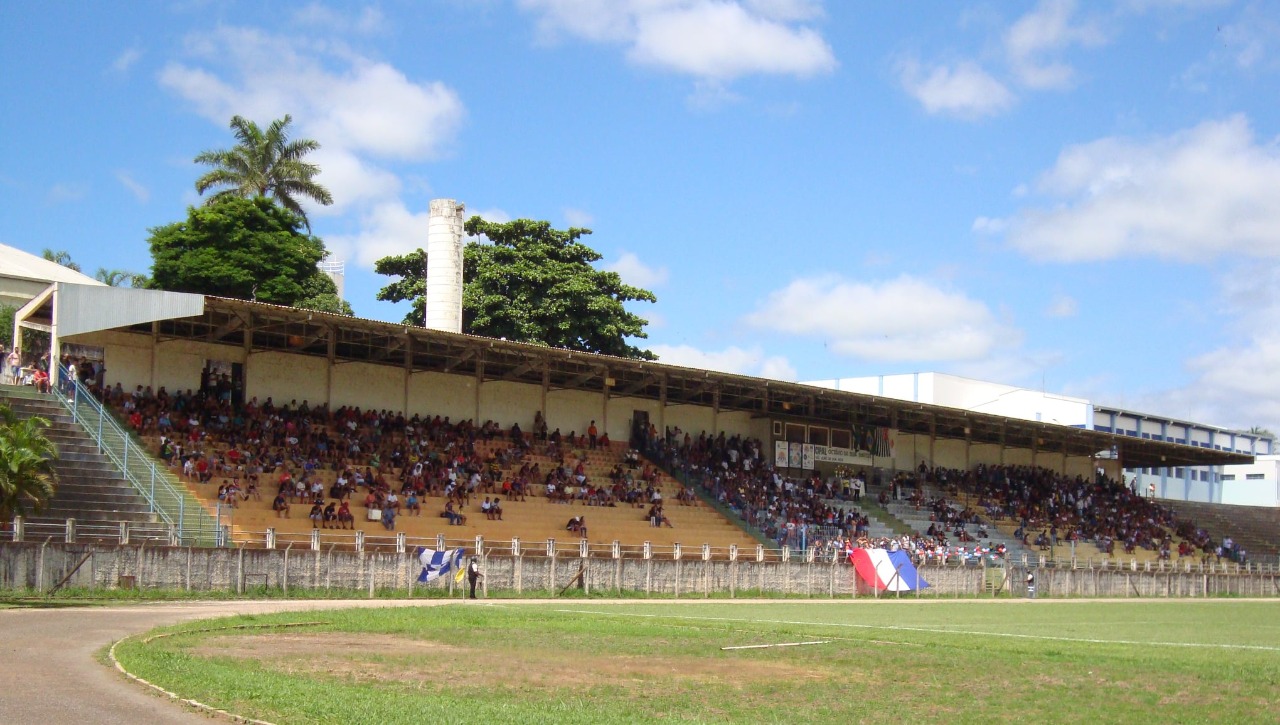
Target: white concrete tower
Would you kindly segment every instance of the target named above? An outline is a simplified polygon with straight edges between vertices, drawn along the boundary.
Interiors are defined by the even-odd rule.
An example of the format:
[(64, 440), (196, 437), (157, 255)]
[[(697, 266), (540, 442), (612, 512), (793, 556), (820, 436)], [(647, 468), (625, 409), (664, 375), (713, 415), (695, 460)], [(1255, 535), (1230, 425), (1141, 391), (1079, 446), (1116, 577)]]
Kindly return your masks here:
[(463, 217), (466, 206), (451, 199), (435, 199), (430, 202), (427, 248), (425, 328), (461, 333), (462, 325), (463, 264)]

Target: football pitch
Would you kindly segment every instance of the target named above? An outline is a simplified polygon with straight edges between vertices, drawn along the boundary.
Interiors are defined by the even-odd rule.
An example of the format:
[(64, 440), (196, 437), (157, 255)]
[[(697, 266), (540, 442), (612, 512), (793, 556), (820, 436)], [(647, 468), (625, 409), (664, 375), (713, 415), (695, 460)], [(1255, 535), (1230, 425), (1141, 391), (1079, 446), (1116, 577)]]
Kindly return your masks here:
[(557, 600), (292, 613), (198, 621), (120, 642), (114, 653), (127, 670), (169, 691), (237, 714), (278, 723), (365, 723), (484, 722), (623, 723), (668, 720), (695, 722), (1276, 722), (1280, 682), (1280, 602), (1255, 600), (1061, 601), (616, 602)]

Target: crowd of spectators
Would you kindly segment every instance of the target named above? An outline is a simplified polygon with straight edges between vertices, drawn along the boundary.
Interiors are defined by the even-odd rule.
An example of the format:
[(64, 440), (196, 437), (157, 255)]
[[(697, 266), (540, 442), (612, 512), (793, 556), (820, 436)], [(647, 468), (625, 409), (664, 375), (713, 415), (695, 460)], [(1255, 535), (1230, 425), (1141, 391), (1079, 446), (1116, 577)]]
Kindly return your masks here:
[[(530, 437), (516, 425), (506, 431), (493, 420), (486, 423), (340, 407), (254, 399), (235, 407), (229, 394), (217, 387), (183, 393), (102, 385), (103, 368), (70, 360), (81, 380), (121, 414), (140, 435), (160, 437), (160, 457), (200, 484), (223, 478), (218, 497), (230, 506), (259, 495), (259, 485), (274, 489), (273, 510), (287, 517), (289, 504), (309, 504), (316, 527), (352, 527), (350, 502), (355, 495), (391, 530), (398, 515), (420, 516), (425, 498), (443, 498), (440, 516), (462, 525), (474, 497), (485, 518), (502, 520), (501, 501), (521, 501), (539, 485), (548, 500), (568, 505), (648, 508), (644, 516), (653, 526), (671, 526), (659, 486), (659, 472), (642, 454), (677, 472), (781, 546), (835, 550), (876, 545), (906, 549), (920, 557), (1000, 555), (1003, 548), (986, 543), (990, 521), (1017, 521), (1016, 537), (1026, 546), (1050, 549), (1064, 542), (1091, 542), (1108, 554), (1146, 549), (1168, 559), (1173, 553), (1173, 531), (1182, 539), (1176, 548), (1179, 557), (1200, 553), (1244, 561), (1248, 554), (1227, 539), (1219, 543), (1191, 522), (1177, 520), (1171, 510), (1108, 477), (1070, 477), (1041, 467), (980, 465), (969, 471), (925, 466), (898, 474), (879, 491), (882, 502), (898, 498), (930, 513), (929, 529), (882, 542), (868, 538), (869, 518), (854, 505), (841, 505), (869, 485), (863, 473), (851, 477), (785, 476), (771, 464), (759, 439), (721, 433), (713, 435), (637, 425), (624, 460), (600, 480), (593, 480), (584, 465), (591, 446), (609, 446), (607, 436), (550, 430), (539, 412)], [(944, 496), (964, 493), (977, 500), (971, 507), (960, 507)], [(549, 471), (527, 454), (535, 450), (550, 459)], [(693, 492), (681, 489), (677, 504), (693, 503)], [(330, 486), (321, 482), (320, 471), (332, 471)], [(945, 495), (927, 499), (925, 487)]]
[[(525, 434), (517, 424), (506, 430), (495, 422), (452, 421), (447, 417), (412, 416), (343, 406), (335, 411), (303, 401), (278, 404), (271, 398), (235, 406), (226, 386), (211, 385), (201, 390), (176, 393), (139, 386), (128, 392), (122, 385), (106, 386), (87, 369), (83, 382), (141, 436), (159, 439), (158, 455), (188, 480), (201, 484), (219, 481), (218, 500), (231, 508), (258, 494), (259, 485), (273, 492), (272, 507), (278, 517), (289, 517), (291, 504), (310, 506), (309, 517), (316, 528), (352, 528), (351, 501), (364, 504), (367, 516), (393, 531), (398, 515), (420, 516), (426, 498), (442, 498), (439, 515), (451, 525), (465, 525), (471, 505), (488, 520), (504, 520), (503, 502), (522, 501), (539, 490), (550, 502), (568, 505), (647, 508), (643, 518), (655, 526), (674, 526), (665, 511), (659, 470), (632, 449), (608, 474), (593, 478), (586, 465), (592, 450), (611, 446), (607, 434), (548, 431), (541, 413), (536, 414), (533, 437)], [(681, 490), (674, 500), (683, 506), (694, 502), (693, 493)], [(533, 451), (550, 459), (545, 468)]]
[(1160, 559), (1172, 558), (1174, 535), (1182, 539), (1175, 550), (1180, 557), (1200, 555), (1239, 560), (1239, 555), (1231, 547), (1215, 543), (1208, 533), (1188, 520), (1177, 518), (1173, 509), (1139, 493), (1135, 484), (1128, 486), (1099, 472), (1092, 477), (1072, 476), (1040, 467), (980, 465), (969, 471), (926, 466), (923, 462), (909, 481), (918, 493), (918, 483), (955, 495), (962, 492), (976, 498), (975, 508), (953, 514), (962, 521), (979, 521), (979, 513), (995, 521), (1018, 522), (1014, 533), (1023, 545), (1049, 551), (1064, 543), (1083, 542), (1094, 544), (1098, 550), (1109, 555), (1118, 553), (1133, 554), (1140, 550), (1154, 552)]

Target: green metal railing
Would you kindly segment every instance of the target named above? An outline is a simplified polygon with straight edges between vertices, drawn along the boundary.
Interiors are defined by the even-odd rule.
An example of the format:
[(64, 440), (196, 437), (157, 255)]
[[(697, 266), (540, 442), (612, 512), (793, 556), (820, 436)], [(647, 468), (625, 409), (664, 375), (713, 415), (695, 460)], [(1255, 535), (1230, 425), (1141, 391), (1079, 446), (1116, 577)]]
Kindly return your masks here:
[(70, 413), (74, 421), (88, 433), (103, 454), (118, 468), (133, 487), (146, 501), (152, 513), (172, 528), (179, 544), (195, 546), (222, 546), (224, 537), (216, 521), (180, 480), (155, 460), (72, 374), (63, 369), (59, 383), (60, 395), (54, 396)]
[(777, 542), (768, 537), (764, 532), (744, 519), (730, 507), (718, 501), (697, 482), (691, 479), (684, 471), (667, 467), (658, 462), (658, 467), (666, 472), (678, 481), (686, 488), (694, 492), (701, 501), (733, 523), (758, 542), (771, 549), (777, 547)]

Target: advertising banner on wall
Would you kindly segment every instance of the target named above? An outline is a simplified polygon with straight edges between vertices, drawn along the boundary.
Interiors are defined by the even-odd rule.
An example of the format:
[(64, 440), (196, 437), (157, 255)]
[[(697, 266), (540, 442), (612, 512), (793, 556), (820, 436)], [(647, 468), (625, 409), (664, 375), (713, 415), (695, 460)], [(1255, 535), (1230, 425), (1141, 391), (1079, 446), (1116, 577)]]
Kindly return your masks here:
[(789, 467), (794, 468), (803, 468), (803, 444), (795, 443), (789, 444)]
[[(868, 453), (847, 449), (816, 445), (806, 445), (805, 447), (812, 450), (811, 454), (813, 463), (831, 463), (839, 465), (848, 465), (869, 466), (873, 465), (873, 457)], [(814, 467), (811, 463), (805, 467), (810, 468)]]
[(785, 441), (775, 441), (775, 467), (814, 470), (821, 462), (845, 466), (873, 466), (873, 459), (870, 453), (841, 448), (811, 444), (789, 443)]

